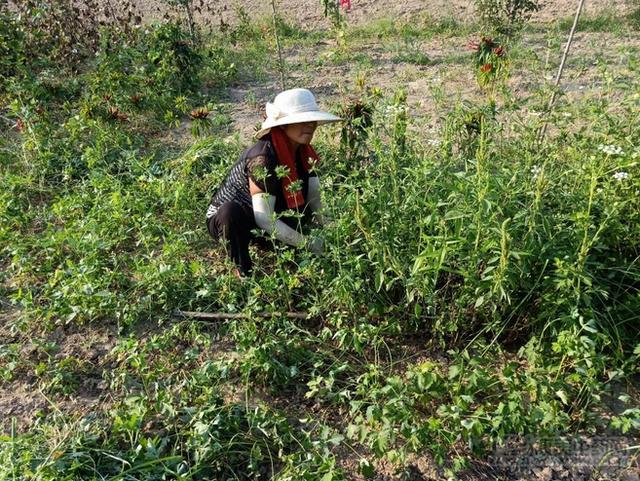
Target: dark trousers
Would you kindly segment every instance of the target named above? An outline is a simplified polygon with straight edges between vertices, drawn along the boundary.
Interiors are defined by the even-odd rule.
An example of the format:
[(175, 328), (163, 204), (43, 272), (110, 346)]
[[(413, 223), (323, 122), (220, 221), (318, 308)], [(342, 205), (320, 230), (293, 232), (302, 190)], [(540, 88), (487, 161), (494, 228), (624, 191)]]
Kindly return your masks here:
[[(250, 273), (252, 268), (252, 263), (249, 253), (249, 243), (254, 241), (265, 249), (270, 249), (272, 245), (270, 239), (260, 236), (255, 236), (251, 231), (257, 229), (252, 208), (231, 201), (223, 204), (214, 216), (207, 220), (207, 224), (210, 235), (215, 239), (226, 243), (230, 257), (242, 273), (246, 275)], [(283, 216), (279, 218), (290, 227), (296, 230), (299, 222), (296, 218)], [(301, 223), (307, 224), (310, 215), (306, 212)]]
[(243, 274), (250, 274), (252, 267), (252, 262), (249, 253), (249, 243), (254, 237), (251, 231), (257, 228), (254, 217), (253, 211), (250, 207), (241, 205), (235, 202), (225, 202), (218, 210), (216, 214), (207, 221), (207, 224), (210, 235), (215, 239), (223, 241), (227, 244), (229, 255), (234, 262)]

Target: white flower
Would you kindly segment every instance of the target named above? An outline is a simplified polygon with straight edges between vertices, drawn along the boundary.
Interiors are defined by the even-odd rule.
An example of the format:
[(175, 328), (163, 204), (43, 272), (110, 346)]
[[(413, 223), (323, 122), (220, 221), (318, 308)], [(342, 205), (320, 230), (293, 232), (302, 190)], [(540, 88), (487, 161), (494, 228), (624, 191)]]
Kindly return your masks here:
[(388, 105), (385, 110), (385, 114), (388, 116), (395, 116), (402, 112), (402, 107), (394, 104), (392, 105)]
[(621, 147), (613, 145), (609, 145), (599, 144), (597, 148), (602, 152), (608, 155), (623, 155), (624, 153), (623, 149)]
[(534, 165), (530, 170), (531, 173), (534, 180), (537, 179), (538, 175), (543, 171), (542, 167), (538, 165)]
[(621, 181), (629, 178), (630, 176), (627, 172), (621, 171), (620, 172), (616, 172), (613, 176), (617, 181)]
[(433, 138), (435, 139), (430, 139), (426, 142), (430, 145), (434, 147), (438, 147), (441, 143), (442, 142), (438, 139), (437, 139)]

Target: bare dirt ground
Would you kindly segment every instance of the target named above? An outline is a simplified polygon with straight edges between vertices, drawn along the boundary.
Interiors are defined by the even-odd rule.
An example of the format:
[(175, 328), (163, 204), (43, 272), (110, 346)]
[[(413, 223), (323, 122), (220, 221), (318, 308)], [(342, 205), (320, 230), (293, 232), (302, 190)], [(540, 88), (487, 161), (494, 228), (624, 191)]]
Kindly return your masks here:
[[(16, 372), (12, 372), (13, 379), (0, 389), (0, 432), (9, 432), (12, 423), (21, 432), (39, 417), (54, 414), (64, 413), (73, 417), (81, 416), (105, 407), (109, 402), (107, 391), (107, 384), (103, 378), (103, 374), (110, 369), (103, 361), (116, 343), (117, 336), (113, 328), (60, 327), (52, 332), (43, 332), (39, 337), (34, 337), (32, 332), (27, 338), (15, 325), (20, 313), (17, 309), (0, 300), (0, 337), (3, 346), (19, 345), (19, 367)], [(53, 396), (45, 394), (45, 386), (49, 383), (56, 382), (47, 368), (53, 364), (68, 359), (81, 361), (83, 375), (78, 377), (79, 383), (72, 396)], [(0, 367), (5, 367), (1, 361)]]
[[(453, 104), (460, 100), (477, 100), (481, 93), (466, 59), (468, 52), (466, 48), (467, 37), (425, 39), (410, 48), (427, 54), (429, 63), (422, 65), (398, 60), (398, 54), (407, 47), (401, 43), (389, 45), (379, 41), (349, 46), (352, 57), (366, 56), (365, 62), (351, 61), (336, 63), (322, 60), (331, 55), (333, 45), (322, 44), (309, 47), (289, 47), (285, 49), (285, 58), (289, 72), (287, 87), (303, 87), (311, 89), (319, 98), (325, 109), (342, 104), (353, 90), (358, 75), (365, 77), (368, 86), (380, 88), (386, 97), (399, 88), (405, 89), (413, 128), (419, 128), (427, 137), (435, 131), (442, 118)], [(606, 64), (615, 69), (615, 81), (622, 81), (633, 78), (626, 65), (630, 60), (629, 54), (621, 53), (625, 45), (640, 44), (640, 39), (626, 38), (603, 32), (578, 32), (574, 40), (561, 85), (565, 92), (564, 102), (570, 103), (586, 96), (601, 94), (605, 81), (602, 66)], [(264, 80), (238, 84), (229, 89), (228, 105), (232, 119), (232, 131), (239, 133), (242, 141), (250, 141), (255, 124), (262, 119), (264, 103), (272, 100), (281, 88), (276, 75)], [(529, 68), (513, 68), (509, 86), (515, 96), (524, 97), (531, 91), (554, 78), (560, 58), (559, 48), (552, 52), (545, 45), (544, 33), (527, 38), (529, 53), (544, 61), (542, 70), (531, 72)], [(606, 51), (598, 48), (601, 43), (608, 46)], [(598, 52), (600, 59), (594, 58), (593, 52)]]
[[(391, 18), (408, 21), (412, 20), (416, 15), (425, 14), (437, 19), (451, 17), (462, 21), (472, 19), (474, 15), (474, 2), (470, 0), (410, 0), (402, 2), (390, 2), (379, 0), (352, 0), (352, 9), (347, 15), (348, 22), (353, 25), (362, 25), (381, 18)], [(306, 28), (315, 28), (328, 26), (324, 17), (320, 0), (275, 0), (279, 14)], [(263, 0), (227, 1), (214, 0), (205, 2), (209, 6), (209, 10), (226, 22), (236, 22), (238, 9), (246, 11), (251, 17), (255, 18), (271, 14), (271, 2)], [(541, 11), (536, 14), (536, 20), (542, 23), (574, 14), (577, 6), (577, 0), (546, 0)], [(635, 5), (635, 0), (590, 0), (585, 3), (585, 14), (590, 15), (606, 10), (624, 13)], [(134, 0), (134, 4), (149, 18), (157, 18), (165, 12), (165, 8), (158, 0)], [(199, 0), (195, 0), (194, 4), (199, 5)]]
[[(431, 40), (424, 40), (408, 46), (399, 42), (390, 43), (384, 39), (346, 46), (351, 57), (341, 62), (332, 62), (331, 57), (335, 50), (335, 42), (329, 41), (310, 46), (292, 46), (283, 48), (287, 71), (287, 88), (302, 86), (314, 90), (326, 108), (341, 103), (353, 88), (357, 75), (366, 76), (368, 86), (380, 87), (385, 95), (402, 86), (407, 92), (410, 112), (416, 125), (428, 134), (435, 130), (439, 118), (449, 105), (460, 99), (475, 99), (479, 94), (473, 74), (465, 61), (454, 61), (468, 55), (466, 45), (469, 38), (460, 36), (437, 36)], [(352, 0), (352, 9), (346, 16), (349, 27), (364, 26), (383, 19), (392, 19), (407, 24), (433, 19), (453, 18), (462, 23), (474, 20), (474, 2), (458, 0), (412, 0), (405, 2), (383, 2), (379, 0)], [(626, 60), (616, 53), (623, 45), (640, 44), (640, 38), (621, 38), (605, 32), (581, 32), (578, 28), (564, 76), (563, 84), (569, 100), (596, 93), (602, 82), (597, 71), (591, 70), (587, 58), (597, 53), (609, 58), (613, 63), (622, 66)], [(532, 23), (539, 26), (538, 33), (525, 39), (533, 55), (546, 59), (543, 72), (514, 71), (509, 86), (516, 95), (523, 95), (553, 78), (560, 58), (560, 47), (548, 48), (543, 28), (555, 20), (571, 18), (575, 13), (577, 0), (546, 0), (542, 9), (532, 19)], [(228, 90), (227, 102), (232, 121), (229, 132), (238, 133), (242, 141), (250, 141), (256, 124), (262, 119), (264, 104), (272, 99), (281, 89), (277, 74), (273, 72), (266, 80), (240, 82)], [(280, 15), (306, 30), (329, 28), (319, 0), (278, 0), (276, 4)], [(208, 2), (207, 18), (215, 17), (210, 25), (216, 25), (221, 21), (232, 24), (238, 21), (238, 12), (243, 11), (255, 19), (271, 14), (270, 2), (250, 0), (243, 2)], [(605, 12), (619, 18), (640, 5), (639, 0), (611, 0), (607, 1), (586, 1), (582, 15), (583, 19)], [(164, 11), (157, 2), (138, 0), (136, 6), (146, 13), (148, 19), (158, 18)], [(430, 60), (427, 64), (421, 65), (397, 59), (409, 48), (414, 52), (424, 53)], [(188, 129), (184, 129), (184, 135), (171, 135), (176, 144), (189, 142)], [(196, 15), (200, 22), (205, 21), (202, 15)], [(607, 44), (606, 52), (599, 48)]]

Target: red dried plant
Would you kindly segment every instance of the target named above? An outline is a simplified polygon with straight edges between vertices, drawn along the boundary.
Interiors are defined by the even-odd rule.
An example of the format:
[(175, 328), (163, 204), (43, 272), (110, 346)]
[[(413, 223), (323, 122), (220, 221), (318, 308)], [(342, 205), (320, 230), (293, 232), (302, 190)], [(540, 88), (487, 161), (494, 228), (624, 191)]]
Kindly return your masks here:
[(110, 119), (123, 122), (128, 121), (128, 116), (117, 107), (113, 106), (110, 106), (107, 111), (108, 116)]
[(205, 119), (209, 117), (210, 112), (207, 108), (201, 107), (203, 108), (197, 108), (192, 110), (189, 115), (192, 120), (201, 119)]

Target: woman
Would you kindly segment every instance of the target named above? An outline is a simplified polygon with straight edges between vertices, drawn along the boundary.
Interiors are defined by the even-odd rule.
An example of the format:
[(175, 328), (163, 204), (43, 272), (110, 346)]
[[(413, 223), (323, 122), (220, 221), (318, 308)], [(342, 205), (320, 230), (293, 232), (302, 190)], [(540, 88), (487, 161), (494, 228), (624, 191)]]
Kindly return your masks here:
[(259, 140), (242, 154), (240, 158), (231, 168), (224, 182), (212, 197), (207, 213), (207, 226), (212, 238), (224, 240), (229, 248), (229, 254), (243, 275), (249, 274), (252, 268), (248, 247), (253, 237), (252, 230), (258, 228), (288, 245), (296, 247), (305, 246), (313, 252), (321, 252), (322, 246), (318, 239), (308, 240), (296, 229), (300, 213), (306, 220), (314, 213), (318, 214), (321, 208), (318, 178), (313, 169), (319, 158), (310, 143), (318, 125), (326, 123), (340, 121), (338, 117), (320, 110), (312, 93), (305, 89), (291, 89), (278, 94), (273, 103), (266, 104), (266, 118), (256, 136)]

